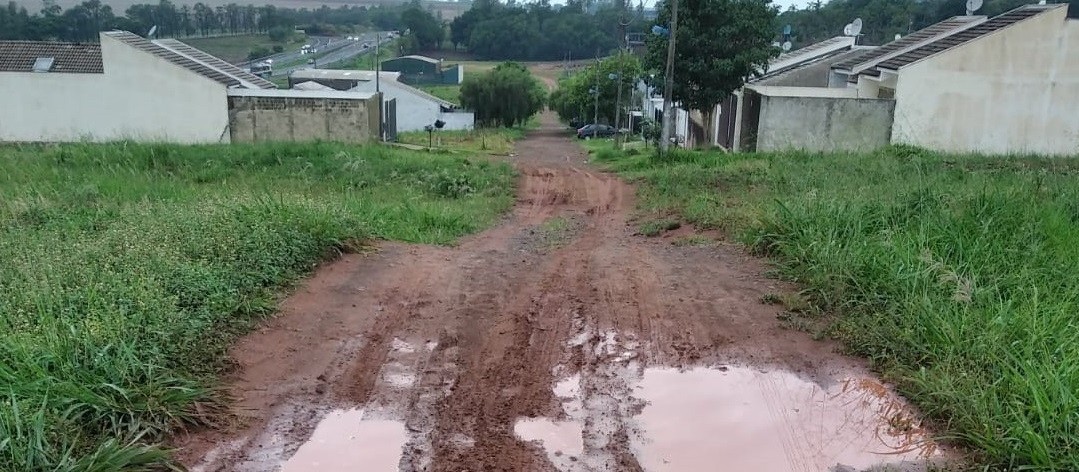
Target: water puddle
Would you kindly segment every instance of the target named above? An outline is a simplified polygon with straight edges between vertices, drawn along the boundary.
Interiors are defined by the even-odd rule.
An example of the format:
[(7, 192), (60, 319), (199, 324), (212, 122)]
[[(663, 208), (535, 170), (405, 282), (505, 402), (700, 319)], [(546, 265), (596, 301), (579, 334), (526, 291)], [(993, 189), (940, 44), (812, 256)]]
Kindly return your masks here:
[(646, 471), (726, 470), (816, 471), (862, 469), (884, 464), (917, 463), (934, 454), (935, 448), (903, 402), (877, 381), (870, 379), (845, 380), (825, 389), (788, 372), (761, 372), (754, 369), (733, 367), (725, 370), (701, 368), (684, 371), (666, 368), (646, 369), (633, 395), (648, 403), (637, 417), (642, 435), (631, 439), (638, 462)]
[(560, 457), (564, 455), (577, 456), (583, 453), (584, 447), (581, 421), (555, 421), (545, 418), (529, 418), (517, 421), (514, 428), (515, 434), (524, 441), (538, 441), (542, 444), (542, 448), (551, 456)]
[(283, 466), (282, 472), (303, 472), (315, 470), (326, 472), (339, 472), (361, 470), (375, 472), (398, 472), (403, 449), (408, 437), (404, 424), (398, 421), (373, 419), (365, 419), (363, 409), (337, 410), (330, 413), (321, 421), (312, 435)]

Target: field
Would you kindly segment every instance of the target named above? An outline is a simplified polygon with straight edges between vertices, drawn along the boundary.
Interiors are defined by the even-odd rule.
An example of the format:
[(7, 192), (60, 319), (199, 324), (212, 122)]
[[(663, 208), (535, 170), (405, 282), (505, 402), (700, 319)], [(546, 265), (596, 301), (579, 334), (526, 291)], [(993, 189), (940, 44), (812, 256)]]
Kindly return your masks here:
[(508, 166), (462, 157), (320, 143), (213, 146), (138, 145), (128, 144), (0, 147), (0, 374), (4, 407), (0, 409), (0, 470), (123, 470), (168, 464), (168, 456), (154, 445), (172, 430), (215, 420), (221, 406), (212, 381), (225, 367), (223, 353), (232, 339), (275, 310), (278, 291), (342, 251), (362, 251), (368, 241), (380, 239), (445, 244), (488, 225), (512, 204), (513, 173)]
[(441, 99), (460, 105), (460, 85), (417, 85), (417, 87)]
[(287, 44), (273, 42), (267, 34), (249, 34), (244, 35), (219, 36), (203, 38), (183, 38), (182, 41), (230, 63), (239, 63), (247, 60), (249, 52), (258, 47), (264, 47), (272, 51), (274, 45), (282, 45), (285, 51), (296, 51), (307, 41), (303, 36), (296, 36)]
[(778, 274), (803, 284), (809, 305), (788, 313), (790, 324), (841, 339), (852, 352), (868, 358), (935, 422), (944, 436), (972, 449), (974, 462), (1014, 470), (1079, 470), (1079, 276), (1079, 161), (1056, 159), (941, 155), (913, 148), (895, 147), (872, 154), (756, 154), (678, 153), (663, 161), (646, 152), (626, 157), (608, 149), (596, 151), (597, 160), (642, 184), (639, 192), (642, 227), (670, 218), (725, 233), (778, 262)]

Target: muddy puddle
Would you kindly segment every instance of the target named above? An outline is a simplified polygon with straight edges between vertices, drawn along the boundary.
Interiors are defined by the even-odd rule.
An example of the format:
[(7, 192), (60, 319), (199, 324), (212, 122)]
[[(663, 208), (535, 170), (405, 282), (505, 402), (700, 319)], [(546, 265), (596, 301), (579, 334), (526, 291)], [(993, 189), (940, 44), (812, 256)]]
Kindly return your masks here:
[[(631, 401), (643, 406), (628, 422), (627, 432), (631, 452), (642, 469), (649, 472), (703, 470), (834, 471), (890, 470), (911, 471), (924, 470), (929, 460), (939, 455), (935, 445), (921, 428), (912, 410), (884, 385), (869, 377), (840, 379), (823, 386), (786, 371), (770, 371), (741, 367), (688, 369), (658, 368), (637, 369), (625, 377), (631, 379)], [(521, 418), (514, 427), (518, 438), (538, 444), (560, 471), (576, 471), (589, 462), (588, 431), (584, 424), (590, 399), (579, 387), (580, 378), (576, 376), (562, 380), (552, 388), (563, 404), (564, 418)]]
[(408, 438), (404, 424), (398, 421), (365, 418), (363, 409), (337, 410), (330, 413), (320, 422), (312, 435), (283, 466), (282, 472), (305, 472), (309, 471), (338, 472), (361, 470), (375, 472), (398, 472), (403, 449)]

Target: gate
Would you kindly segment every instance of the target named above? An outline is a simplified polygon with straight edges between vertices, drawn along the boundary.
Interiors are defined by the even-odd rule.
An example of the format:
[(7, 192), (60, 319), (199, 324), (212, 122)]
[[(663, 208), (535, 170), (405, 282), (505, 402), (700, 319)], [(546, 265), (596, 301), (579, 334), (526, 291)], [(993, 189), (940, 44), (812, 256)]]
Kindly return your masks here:
[(386, 141), (397, 142), (396, 99), (391, 99), (385, 102), (385, 118), (384, 133)]

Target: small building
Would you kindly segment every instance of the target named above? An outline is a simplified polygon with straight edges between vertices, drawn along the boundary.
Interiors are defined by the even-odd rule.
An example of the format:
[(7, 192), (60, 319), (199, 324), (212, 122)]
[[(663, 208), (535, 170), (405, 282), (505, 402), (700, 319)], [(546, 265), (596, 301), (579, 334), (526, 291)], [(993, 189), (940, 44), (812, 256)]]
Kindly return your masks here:
[(781, 89), (752, 83), (739, 97), (745, 110), (736, 115), (735, 150), (771, 150), (787, 148), (811, 150), (865, 150), (890, 144), (907, 144), (952, 153), (1079, 155), (1079, 65), (1079, 21), (1067, 19), (1067, 4), (1043, 5), (1026, 5), (992, 18), (971, 15), (950, 18), (875, 49), (852, 55), (831, 65), (828, 75), (828, 87), (790, 87)]
[(411, 85), (424, 84), (438, 84), (457, 85), (463, 82), (464, 73), (463, 66), (457, 65), (447, 68), (443, 68), (443, 62), (432, 58), (418, 55), (410, 55), (388, 59), (381, 62), (380, 66), (383, 71), (392, 72), (399, 72), (401, 76), (400, 81)]
[[(474, 128), (474, 113), (463, 110), (458, 105), (434, 96), (424, 91), (393, 79), (401, 77), (400, 72), (380, 72), (380, 81), (378, 85), (385, 100), (393, 102), (387, 108), (387, 122), (394, 122), (394, 131), (398, 132), (419, 131), (439, 120), (445, 123), (443, 130), (465, 130)], [(359, 82), (351, 91), (355, 92), (374, 93), (376, 85), (373, 80)]]
[[(288, 109), (292, 126), (324, 130), (320, 133), (262, 132), (241, 137), (262, 140), (297, 139), (337, 139), (342, 136), (321, 114), (341, 114), (342, 108), (350, 108), (361, 115), (378, 104), (378, 97), (354, 95), (347, 98), (291, 95), (291, 99), (276, 95), (276, 85), (177, 40), (149, 40), (125, 31), (101, 32), (99, 44), (19, 41), (0, 41), (0, 89), (7, 91), (0, 95), (0, 141), (31, 142), (111, 141), (124, 140), (194, 143), (231, 142), (236, 135), (233, 119), (246, 115), (229, 108), (254, 98), (238, 100), (237, 96), (257, 96), (260, 107), (304, 107), (309, 113)], [(349, 140), (362, 141), (377, 138), (377, 129), (368, 127), (349, 131)], [(340, 100), (358, 100), (362, 102), (343, 107)], [(355, 122), (369, 123), (365, 118), (356, 118)], [(320, 129), (305, 120), (321, 123)]]

